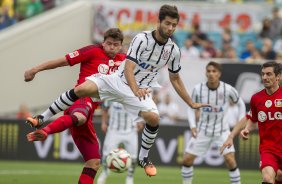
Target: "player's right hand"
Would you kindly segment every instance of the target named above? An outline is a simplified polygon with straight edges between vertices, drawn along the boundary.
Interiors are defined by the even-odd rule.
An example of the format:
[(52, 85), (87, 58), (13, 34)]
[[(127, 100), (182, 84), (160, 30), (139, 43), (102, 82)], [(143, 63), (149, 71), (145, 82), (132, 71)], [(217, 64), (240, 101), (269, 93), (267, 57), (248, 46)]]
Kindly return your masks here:
[(249, 138), (249, 130), (247, 129), (243, 129), (240, 133), (240, 135), (243, 139), (244, 140), (248, 140)]
[(36, 72), (32, 69), (25, 71), (24, 76), (24, 78), (25, 82), (28, 82), (33, 80), (36, 74)]
[(208, 104), (196, 103), (192, 103), (191, 106), (191, 108), (196, 109), (198, 109), (202, 107), (209, 107), (212, 105)]
[(140, 101), (143, 99), (145, 100), (146, 96), (150, 96), (149, 95), (151, 92), (152, 91), (148, 88), (140, 88), (134, 93), (136, 97), (138, 97)]
[(222, 154), (224, 150), (224, 149), (229, 148), (233, 145), (233, 138), (229, 137), (227, 139), (221, 147), (220, 150), (220, 154)]

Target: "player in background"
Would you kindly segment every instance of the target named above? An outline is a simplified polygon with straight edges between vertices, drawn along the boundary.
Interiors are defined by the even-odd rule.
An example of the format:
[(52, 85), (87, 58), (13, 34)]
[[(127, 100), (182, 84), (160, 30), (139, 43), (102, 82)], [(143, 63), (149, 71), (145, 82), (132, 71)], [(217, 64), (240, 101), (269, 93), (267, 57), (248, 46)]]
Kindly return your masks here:
[[(230, 131), (228, 122), (224, 122), (224, 116), (230, 104), (230, 100), (236, 105), (238, 106), (240, 114), (245, 114), (246, 112), (245, 105), (243, 101), (239, 96), (235, 88), (228, 84), (221, 81), (220, 80), (222, 70), (221, 65), (212, 61), (207, 64), (206, 69), (207, 82), (200, 83), (194, 87), (192, 95), (193, 101), (200, 103), (207, 103), (211, 105), (210, 107), (205, 107), (200, 110), (188, 109), (188, 116), (189, 124), (191, 129), (192, 137), (189, 141), (185, 149), (183, 160), (182, 172), (183, 184), (191, 184), (193, 177), (193, 163), (196, 157), (204, 155), (212, 144), (214, 144), (220, 147), (229, 135)], [(235, 150), (233, 146), (231, 148), (223, 152), (225, 163), (229, 171), (230, 181), (231, 184), (240, 184), (240, 173), (234, 155)], [(196, 123), (198, 119), (198, 125)]]
[(279, 82), (281, 77), (281, 73), (282, 67), (280, 63), (274, 62), (267, 62), (262, 65), (261, 75), (264, 89), (253, 95), (250, 101), (250, 112), (246, 116), (246, 124), (245, 128), (241, 132), (240, 134), (246, 141), (249, 137), (249, 133), (255, 128), (256, 122), (258, 125), (260, 141), (259, 147), (260, 157), (260, 168), (262, 175), (262, 184), (282, 184), (282, 176), (281, 172), (282, 168), (282, 146), (281, 148), (282, 141), (281, 137), (282, 131), (282, 122), (281, 124), (282, 115), (281, 111), (282, 107), (282, 87), (279, 86)]
[[(117, 73), (112, 75), (94, 76), (88, 77), (86, 81), (80, 85), (62, 94), (51, 106), (59, 106), (56, 112), (67, 108), (79, 98), (88, 96), (104, 100), (116, 101), (122, 103), (127, 111), (132, 114), (136, 123), (141, 117), (146, 123), (142, 135), (141, 147), (139, 153), (139, 165), (144, 168), (145, 172), (148, 176), (156, 176), (157, 170), (148, 157), (150, 149), (154, 143), (158, 132), (160, 119), (157, 107), (152, 99), (151, 88), (159, 87), (157, 80), (158, 71), (167, 65), (168, 67), (170, 81), (176, 91), (186, 104), (194, 108), (200, 108), (209, 104), (194, 103), (188, 93), (179, 74), (181, 68), (180, 63), (180, 51), (177, 45), (170, 38), (174, 32), (179, 22), (179, 14), (176, 6), (164, 5), (160, 8), (157, 27), (156, 30), (141, 32), (134, 37), (131, 43), (127, 53), (126, 61), (122, 63)], [(34, 121), (38, 120), (35, 117)]]
[[(64, 131), (64, 130), (69, 129), (76, 145), (80, 151), (85, 162), (85, 165), (79, 179), (79, 183), (84, 184), (90, 184), (94, 183), (94, 179), (97, 171), (99, 169), (100, 163), (99, 145), (97, 140), (96, 133), (93, 126), (92, 119), (94, 111), (98, 104), (97, 102), (93, 102), (91, 98), (85, 97), (77, 100), (67, 109), (64, 111), (64, 115), (58, 118), (43, 128), (30, 133), (27, 136), (28, 141), (44, 141), (48, 135)], [(125, 58), (125, 55), (119, 53), (122, 46), (123, 38), (122, 32), (116, 28), (108, 29), (104, 34), (104, 42), (100, 45), (92, 45), (84, 47), (68, 54), (64, 57), (49, 61), (34, 67), (26, 71), (24, 76), (26, 82), (33, 80), (36, 74), (39, 72), (65, 66), (72, 66), (80, 63), (80, 71), (76, 86), (82, 84), (87, 76), (94, 74), (108, 74), (115, 71), (120, 64)], [(55, 115), (60, 105), (57, 103), (67, 103), (67, 101), (57, 101), (42, 114), (36, 117), (38, 121), (33, 121), (32, 117), (27, 119), (27, 121), (32, 127), (41, 128), (44, 121), (48, 120), (51, 116)]]
[(123, 144), (125, 149), (127, 150), (130, 155), (132, 160), (132, 164), (128, 171), (128, 175), (127, 175), (125, 184), (134, 184), (133, 176), (135, 169), (137, 161), (138, 147), (138, 131), (144, 128), (144, 122), (133, 122), (132, 118), (128, 112), (124, 109), (123, 105), (117, 102), (111, 102), (105, 101), (103, 110), (101, 127), (102, 131), (106, 134), (103, 146), (102, 157), (103, 170), (99, 176), (96, 184), (106, 184), (106, 179), (109, 173), (109, 171), (106, 165), (106, 157), (110, 152), (112, 150), (119, 147), (120, 144)]

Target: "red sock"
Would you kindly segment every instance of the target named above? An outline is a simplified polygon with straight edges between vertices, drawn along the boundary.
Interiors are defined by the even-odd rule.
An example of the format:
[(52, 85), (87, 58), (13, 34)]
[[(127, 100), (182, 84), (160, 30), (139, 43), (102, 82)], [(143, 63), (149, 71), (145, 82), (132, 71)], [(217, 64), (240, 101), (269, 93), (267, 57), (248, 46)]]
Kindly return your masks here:
[(77, 124), (78, 122), (78, 120), (76, 116), (72, 115), (65, 115), (58, 118), (52, 122), (47, 125), (47, 126), (42, 129), (44, 131), (48, 134), (51, 134), (61, 132)]
[(93, 170), (95, 169), (84, 167), (82, 172), (80, 176), (78, 184), (92, 184), (94, 183), (94, 179), (97, 171)]

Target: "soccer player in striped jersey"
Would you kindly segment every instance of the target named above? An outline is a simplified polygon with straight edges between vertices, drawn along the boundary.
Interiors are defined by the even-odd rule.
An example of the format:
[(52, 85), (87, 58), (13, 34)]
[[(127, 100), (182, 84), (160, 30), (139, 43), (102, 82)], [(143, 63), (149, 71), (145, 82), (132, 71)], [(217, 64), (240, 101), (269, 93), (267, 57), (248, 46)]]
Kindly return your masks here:
[(177, 45), (170, 38), (174, 32), (179, 22), (179, 14), (176, 6), (164, 5), (160, 8), (157, 27), (157, 30), (142, 32), (136, 35), (133, 39), (128, 50), (126, 60), (119, 68), (118, 72), (112, 75), (94, 76), (88, 77), (86, 81), (80, 85), (62, 94), (56, 101), (60, 109), (66, 109), (75, 101), (79, 98), (89, 96), (96, 99), (115, 101), (122, 103), (127, 111), (132, 114), (135, 122), (140, 121), (140, 117), (146, 122), (142, 135), (141, 147), (139, 154), (139, 165), (144, 168), (145, 172), (148, 176), (155, 176), (157, 172), (156, 168), (148, 158), (149, 151), (154, 143), (158, 132), (160, 117), (156, 105), (152, 99), (151, 90), (150, 88), (159, 87), (157, 81), (157, 77), (159, 70), (167, 65), (168, 67), (170, 81), (176, 91), (186, 104), (194, 108), (199, 108), (209, 106), (208, 104), (194, 103), (189, 95), (179, 74), (181, 68), (180, 63), (180, 51)]
[[(230, 104), (230, 99), (239, 109), (239, 114), (245, 115), (246, 111), (245, 105), (242, 99), (238, 95), (238, 91), (230, 85), (221, 81), (220, 80), (222, 70), (221, 65), (212, 61), (207, 64), (206, 69), (207, 82), (200, 83), (194, 87), (192, 94), (192, 98), (195, 102), (206, 103), (210, 104), (210, 107), (205, 107), (200, 110), (188, 109), (188, 119), (192, 135), (192, 137), (187, 144), (183, 160), (182, 172), (183, 184), (191, 184), (193, 176), (193, 163), (196, 157), (204, 155), (212, 144), (218, 145), (216, 146), (220, 148), (230, 133), (230, 130), (228, 122), (224, 122), (224, 116)], [(235, 152), (234, 145), (229, 149), (225, 149), (223, 153), (226, 165), (229, 170), (230, 182), (232, 184), (240, 184), (240, 173), (236, 163), (234, 152)], [(197, 119), (199, 122), (196, 124)]]
[(110, 152), (112, 150), (119, 147), (122, 143), (125, 149), (127, 150), (131, 157), (132, 161), (132, 165), (128, 170), (128, 174), (126, 178), (126, 184), (132, 184), (134, 183), (133, 179), (133, 175), (135, 170), (136, 162), (137, 164), (138, 142), (138, 130), (144, 129), (144, 122), (134, 122), (132, 118), (128, 112), (124, 108), (122, 104), (117, 102), (111, 102), (105, 101), (103, 107), (102, 122), (101, 126), (102, 130), (106, 134), (103, 146), (102, 156), (103, 170), (99, 176), (96, 184), (106, 184), (106, 179), (109, 173), (106, 164), (106, 157)]
[[(85, 162), (85, 165), (79, 179), (79, 184), (93, 184), (96, 173), (100, 165), (100, 160), (99, 145), (93, 125), (92, 119), (95, 109), (98, 105), (97, 102), (93, 102), (91, 98), (86, 97), (75, 101), (68, 109), (64, 111), (64, 115), (58, 118), (43, 128), (30, 133), (27, 135), (28, 141), (44, 141), (48, 135), (63, 131), (69, 129), (76, 145), (80, 151)], [(104, 42), (100, 45), (92, 45), (79, 49), (60, 58), (43, 63), (25, 72), (25, 81), (32, 81), (37, 73), (46, 70), (53, 69), (58, 67), (69, 66), (80, 64), (80, 71), (76, 86), (77, 86), (84, 82), (86, 77), (95, 74), (108, 74), (116, 70), (120, 64), (125, 58), (125, 54), (118, 53), (122, 47), (123, 37), (122, 31), (117, 28), (108, 29), (104, 34)], [(34, 119), (30, 117), (27, 120), (29, 124), (36, 128), (41, 128), (44, 121), (53, 116), (59, 107), (56, 102), (45, 111), (45, 112)]]

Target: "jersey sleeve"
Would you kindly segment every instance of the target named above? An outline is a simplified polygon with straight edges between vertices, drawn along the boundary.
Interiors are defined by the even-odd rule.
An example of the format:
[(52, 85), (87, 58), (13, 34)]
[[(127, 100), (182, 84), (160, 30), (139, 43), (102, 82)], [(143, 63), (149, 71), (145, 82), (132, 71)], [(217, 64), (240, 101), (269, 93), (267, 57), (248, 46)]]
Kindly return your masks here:
[(255, 122), (259, 121), (258, 120), (256, 107), (254, 97), (252, 97), (250, 103), (250, 110), (247, 114), (246, 117), (252, 121)]
[(174, 44), (174, 48), (172, 50), (172, 57), (168, 63), (168, 68), (169, 72), (174, 73), (178, 73), (181, 69), (180, 61), (181, 55), (180, 49)]
[(66, 54), (66, 58), (69, 63), (70, 66), (72, 66), (80, 63), (89, 61), (93, 57), (93, 53), (98, 52), (98, 47), (93, 45), (89, 45), (89, 46), (84, 47), (74, 51), (74, 52)]
[(128, 59), (138, 64), (140, 60), (141, 59), (139, 59), (142, 52), (146, 47), (148, 43), (148, 40), (146, 38), (144, 33), (140, 33), (134, 37), (131, 43), (127, 53), (126, 59)]
[(238, 93), (236, 89), (233, 87), (229, 85), (229, 98), (232, 102), (236, 104), (238, 102), (240, 98)]

